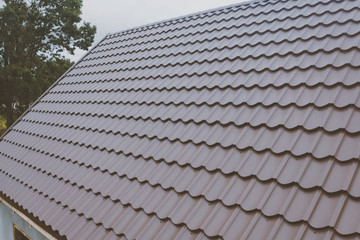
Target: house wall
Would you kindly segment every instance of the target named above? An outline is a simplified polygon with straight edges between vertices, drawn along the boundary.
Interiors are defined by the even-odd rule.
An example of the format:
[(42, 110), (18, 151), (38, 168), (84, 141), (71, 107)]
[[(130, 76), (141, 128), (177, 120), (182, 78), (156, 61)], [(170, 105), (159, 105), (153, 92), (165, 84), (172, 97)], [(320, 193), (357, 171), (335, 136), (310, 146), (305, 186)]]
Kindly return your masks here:
[(31, 225), (18, 215), (17, 214), (13, 214), (12, 210), (4, 204), (0, 202), (0, 240), (13, 240), (13, 224), (14, 224), (19, 228), (33, 240), (46, 240), (48, 239), (34, 228), (33, 228), (29, 226)]

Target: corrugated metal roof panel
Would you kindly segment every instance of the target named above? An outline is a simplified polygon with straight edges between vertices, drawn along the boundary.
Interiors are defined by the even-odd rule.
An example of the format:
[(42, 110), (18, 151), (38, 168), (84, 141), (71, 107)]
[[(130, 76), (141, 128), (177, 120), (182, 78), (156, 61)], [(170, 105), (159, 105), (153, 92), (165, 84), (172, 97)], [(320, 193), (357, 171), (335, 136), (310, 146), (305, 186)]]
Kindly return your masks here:
[(360, 9), (358, 0), (335, 1), (325, 0), (288, 1), (274, 0), (245, 3), (162, 22), (108, 35), (44, 95), (0, 141), (0, 194), (22, 207), (29, 215), (44, 223), (60, 236), (72, 239), (203, 239), (213, 238), (236, 239), (359, 239), (360, 201), (359, 147), (360, 141), (360, 87), (358, 75), (360, 68)]

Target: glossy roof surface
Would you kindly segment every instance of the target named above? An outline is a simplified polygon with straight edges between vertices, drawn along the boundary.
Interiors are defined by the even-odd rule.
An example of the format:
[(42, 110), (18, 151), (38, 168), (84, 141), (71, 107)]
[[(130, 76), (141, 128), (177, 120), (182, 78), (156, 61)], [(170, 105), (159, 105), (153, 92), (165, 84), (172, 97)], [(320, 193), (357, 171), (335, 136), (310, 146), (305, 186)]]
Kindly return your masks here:
[(235, 239), (360, 239), (360, 0), (265, 0), (231, 6), (145, 26), (108, 35), (79, 62), (68, 71), (7, 133), (0, 142), (0, 194), (18, 205), (29, 215), (51, 227), (56, 233), (69, 239), (200, 239), (214, 238)]

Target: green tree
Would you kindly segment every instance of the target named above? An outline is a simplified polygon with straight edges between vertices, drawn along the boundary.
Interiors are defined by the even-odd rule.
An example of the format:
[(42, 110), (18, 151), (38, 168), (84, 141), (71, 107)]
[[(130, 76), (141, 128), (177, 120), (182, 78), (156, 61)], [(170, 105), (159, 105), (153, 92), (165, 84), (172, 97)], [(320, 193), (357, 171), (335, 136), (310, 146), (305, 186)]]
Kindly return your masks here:
[(45, 90), (65, 71), (70, 67), (71, 62), (63, 57), (62, 53), (66, 51), (73, 54), (76, 48), (87, 50), (92, 44), (96, 30), (96, 27), (87, 22), (81, 23), (81, 14), (82, 0), (5, 0), (0, 9), (0, 113), (6, 117), (8, 127), (14, 122), (16, 118), (32, 104), (41, 94)]

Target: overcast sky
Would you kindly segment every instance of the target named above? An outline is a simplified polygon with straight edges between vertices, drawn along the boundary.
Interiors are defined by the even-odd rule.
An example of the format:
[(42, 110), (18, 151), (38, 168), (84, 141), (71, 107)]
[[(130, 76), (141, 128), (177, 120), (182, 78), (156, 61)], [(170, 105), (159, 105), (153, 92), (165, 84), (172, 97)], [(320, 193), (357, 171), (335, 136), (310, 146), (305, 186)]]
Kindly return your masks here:
[[(107, 35), (106, 34), (116, 32), (130, 28), (159, 21), (184, 15), (210, 9), (246, 1), (244, 0), (83, 0), (83, 6), (82, 10), (83, 14), (83, 20), (88, 21), (97, 26), (97, 32), (95, 38), (94, 45)], [(74, 56), (70, 55), (65, 55), (71, 59), (71, 60), (76, 61), (87, 52), (78, 50)]]

